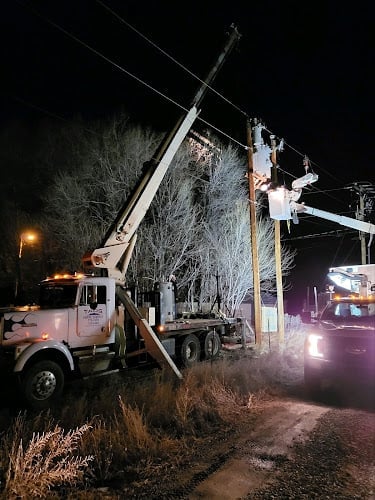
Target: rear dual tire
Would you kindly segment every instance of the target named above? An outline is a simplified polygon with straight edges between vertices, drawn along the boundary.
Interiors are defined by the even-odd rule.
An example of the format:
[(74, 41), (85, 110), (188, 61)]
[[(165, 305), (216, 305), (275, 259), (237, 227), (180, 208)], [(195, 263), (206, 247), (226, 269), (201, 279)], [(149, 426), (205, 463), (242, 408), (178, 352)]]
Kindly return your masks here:
[(181, 345), (181, 349), (180, 353), (182, 365), (186, 368), (192, 367), (200, 361), (201, 353), (201, 347), (200, 342), (197, 336), (193, 334), (188, 334), (183, 340)]
[(201, 336), (200, 339), (197, 335), (191, 334), (187, 335), (183, 340), (181, 344), (180, 353), (181, 364), (186, 368), (196, 365), (202, 358), (205, 360), (212, 360), (218, 358), (221, 348), (221, 343), (220, 338), (216, 331), (209, 331), (204, 337), (201, 344)]
[(204, 360), (213, 360), (218, 358), (221, 348), (221, 341), (219, 336), (216, 331), (211, 331), (207, 333), (204, 339)]

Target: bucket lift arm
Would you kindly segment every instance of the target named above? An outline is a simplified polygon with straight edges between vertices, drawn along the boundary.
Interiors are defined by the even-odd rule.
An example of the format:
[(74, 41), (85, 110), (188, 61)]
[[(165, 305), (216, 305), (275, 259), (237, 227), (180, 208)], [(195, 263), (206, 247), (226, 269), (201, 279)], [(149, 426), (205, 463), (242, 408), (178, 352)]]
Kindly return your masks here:
[(375, 225), (371, 223), (336, 214), (305, 205), (304, 203), (296, 203), (300, 197), (302, 192), (302, 188), (312, 184), (318, 180), (317, 174), (311, 173), (307, 173), (306, 175), (292, 182), (292, 190), (288, 190), (284, 188), (278, 188), (269, 192), (268, 197), (269, 201), (270, 217), (279, 220), (286, 220), (295, 219), (298, 213), (304, 213), (325, 219), (362, 232), (370, 234), (375, 234)]
[(371, 234), (375, 234), (375, 224), (370, 223), (351, 218), (345, 216), (339, 215), (315, 208), (302, 204), (291, 202), (291, 207), (295, 212), (300, 213), (304, 213), (308, 214), (338, 223), (339, 224), (362, 232)]

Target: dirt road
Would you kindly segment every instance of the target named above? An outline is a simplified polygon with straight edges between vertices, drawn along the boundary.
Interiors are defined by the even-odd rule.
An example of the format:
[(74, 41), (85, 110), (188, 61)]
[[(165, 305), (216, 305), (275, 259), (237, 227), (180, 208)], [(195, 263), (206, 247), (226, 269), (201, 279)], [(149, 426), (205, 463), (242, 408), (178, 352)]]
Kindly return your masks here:
[(251, 499), (300, 499), (304, 498), (367, 499), (375, 498), (375, 415), (367, 410), (338, 408), (290, 399), (278, 399), (265, 405), (258, 417), (253, 429), (243, 430), (229, 459), (215, 471), (197, 485), (188, 496), (189, 500), (204, 499), (218, 500)]
[(350, 401), (337, 401), (337, 395), (328, 395), (326, 399), (320, 402), (309, 401), (303, 393), (303, 389), (299, 389), (300, 394), (276, 396), (262, 403), (254, 416), (254, 411), (249, 411), (249, 417), (239, 417), (237, 432), (220, 433), (203, 442), (192, 443), (190, 461), (184, 461), (184, 466), (170, 471), (164, 481), (150, 481), (137, 491), (127, 491), (128, 498), (206, 500), (271, 499), (299, 500), (306, 499), (375, 500), (375, 408), (367, 403), (374, 400), (373, 394), (367, 392), (361, 404), (355, 405), (352, 396)]
[(254, 424), (254, 429), (243, 429), (243, 433), (237, 442), (235, 451), (229, 460), (221, 467), (198, 485), (189, 496), (191, 500), (205, 498), (227, 500), (245, 497), (259, 488), (263, 488), (273, 477), (282, 464), (293, 459), (293, 446), (298, 443), (303, 443), (317, 424), (317, 420), (329, 410), (325, 407), (287, 400), (271, 401), (265, 406)]

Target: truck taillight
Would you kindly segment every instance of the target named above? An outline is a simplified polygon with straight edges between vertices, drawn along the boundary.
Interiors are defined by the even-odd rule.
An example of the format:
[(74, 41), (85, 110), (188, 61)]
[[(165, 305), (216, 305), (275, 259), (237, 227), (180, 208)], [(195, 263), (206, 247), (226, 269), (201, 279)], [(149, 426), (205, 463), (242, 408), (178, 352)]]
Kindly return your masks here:
[(307, 342), (307, 351), (310, 356), (322, 358), (324, 354), (324, 340), (322, 336), (314, 334), (310, 334), (308, 337)]

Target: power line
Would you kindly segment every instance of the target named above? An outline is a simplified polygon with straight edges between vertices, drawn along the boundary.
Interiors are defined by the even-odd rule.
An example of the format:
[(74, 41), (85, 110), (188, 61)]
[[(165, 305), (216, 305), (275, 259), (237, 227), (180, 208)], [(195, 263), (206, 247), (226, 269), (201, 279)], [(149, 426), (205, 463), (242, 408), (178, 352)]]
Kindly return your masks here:
[(283, 237), (281, 241), (285, 242), (300, 240), (313, 239), (319, 238), (334, 237), (339, 237), (356, 234), (357, 233), (353, 230), (347, 230), (344, 229), (340, 230), (333, 230), (319, 233), (315, 233), (306, 235), (287, 238)]
[[(153, 91), (182, 110), (188, 112), (187, 108), (143, 80), (103, 54), (99, 51), (59, 25), (47, 17), (43, 15), (38, 11), (31, 7), (27, 6), (36, 15), (66, 35), (92, 52), (96, 55), (112, 65), (119, 70), (134, 79), (139, 83)], [(246, 150), (247, 146), (242, 143), (209, 122), (198, 116), (197, 119), (222, 135), (226, 137), (239, 146)], [(190, 72), (195, 78), (205, 84), (205, 82), (201, 80), (197, 76)], [(224, 96), (215, 91), (222, 99), (226, 100)], [(214, 90), (212, 87), (206, 84), (206, 85), (210, 90)], [(20, 5), (25, 6), (23, 3), (17, 0)], [(180, 66), (184, 68), (181, 64)]]
[(214, 93), (233, 107), (238, 111), (248, 117), (247, 113), (246, 113), (211, 86), (207, 84), (202, 80), (194, 73), (185, 66), (178, 61), (158, 45), (144, 35), (132, 25), (126, 21), (103, 2), (100, 0), (95, 1), (111, 13), (115, 17), (129, 28), (139, 35), (139, 36), (145, 40), (164, 55), (202, 84), (203, 84)]
[[(30, 9), (36, 15), (66, 35), (92, 52), (99, 57), (119, 70), (162, 97), (187, 113), (187, 108), (183, 106), (162, 92), (158, 90), (105, 55), (41, 13), (32, 7), (23, 3), (19, 0), (16, 0), (19, 4)], [(155, 48), (200, 82), (204, 83), (199, 77), (187, 68), (135, 28), (100, 0), (95, 1), (114, 16), (121, 22), (136, 33)], [(245, 150), (249, 148), (233, 137), (211, 123), (198, 116), (198, 120), (211, 128), (221, 135), (227, 138)], [(228, 99), (212, 87), (207, 85), (209, 89), (242, 114), (248, 117), (249, 115)], [(297, 154), (303, 157), (307, 156), (283, 140), (284, 144)], [(294, 179), (296, 176), (285, 170), (279, 167), (280, 171)], [(310, 186), (311, 190), (317, 193), (327, 194), (323, 191), (318, 189), (314, 186)], [(327, 195), (336, 201), (342, 202), (343, 201), (333, 196)], [(318, 166), (315, 162), (310, 162), (314, 165), (324, 171), (324, 169)], [(276, 136), (268, 129), (264, 127), (267, 132)], [(336, 180), (329, 172), (325, 172), (330, 176)]]
[[(95, 1), (120, 21), (155, 48), (198, 81), (203, 84), (206, 83), (202, 80), (194, 73), (178, 61), (158, 45), (148, 38), (109, 7), (101, 0), (97, 0)], [(228, 99), (212, 87), (207, 85), (209, 89), (235, 109), (247, 117), (249, 117), (248, 113), (244, 112), (241, 108)], [(235, 139), (201, 118), (198, 119), (229, 139), (246, 149), (247, 147)], [(284, 144), (290, 148), (293, 151), (304, 158), (307, 156), (279, 137), (279, 140), (283, 140)], [(314, 162), (310, 161), (311, 164), (314, 165), (336, 181), (336, 178), (329, 172)], [(298, 178), (297, 177), (279, 167), (279, 170), (293, 178)], [(323, 193), (323, 191), (318, 189), (314, 186), (311, 186), (312, 190), (316, 191), (316, 193)], [(329, 197), (336, 201), (342, 202), (342, 200), (333, 196), (329, 195)], [(274, 135), (270, 130), (264, 127), (266, 131), (272, 135)]]

